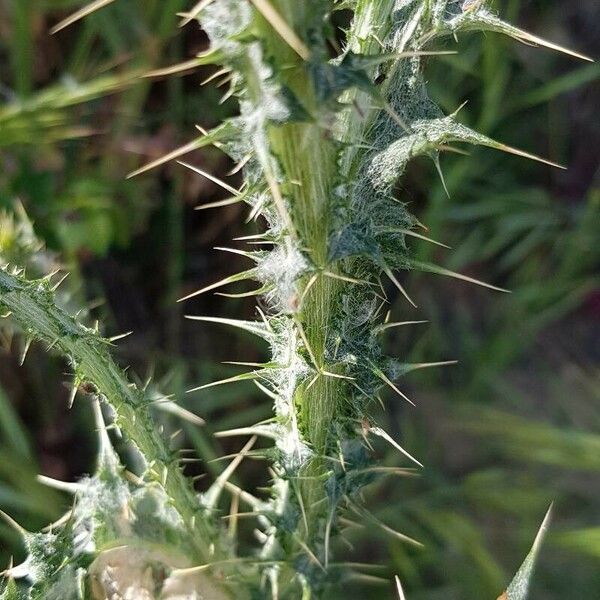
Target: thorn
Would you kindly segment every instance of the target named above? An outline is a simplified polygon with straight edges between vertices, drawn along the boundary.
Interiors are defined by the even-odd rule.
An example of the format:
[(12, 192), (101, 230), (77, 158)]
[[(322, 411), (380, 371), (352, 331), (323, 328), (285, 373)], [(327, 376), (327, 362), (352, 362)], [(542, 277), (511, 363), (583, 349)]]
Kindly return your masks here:
[(447, 367), (451, 365), (457, 365), (459, 361), (455, 360), (442, 360), (437, 362), (423, 363), (414, 363), (410, 365), (410, 370), (414, 371), (418, 369), (428, 369), (434, 367)]
[(257, 233), (259, 234), (255, 234), (237, 237), (233, 238), (233, 241), (237, 241), (258, 240), (263, 239), (269, 234), (267, 233)]
[(208, 6), (213, 0), (200, 0), (187, 14), (183, 14), (177, 15), (185, 18), (180, 22), (179, 27), (183, 27), (188, 24), (200, 14), (202, 10)]
[(52, 350), (60, 341), (60, 337), (57, 337), (47, 346), (47, 350), (48, 352)]
[(231, 498), (229, 517), (228, 533), (231, 538), (234, 539), (236, 538), (238, 520), (239, 508), (239, 495), (233, 494)]
[(456, 117), (463, 108), (468, 104), (468, 100), (465, 100), (464, 102), (460, 104), (456, 110), (449, 115), (452, 118)]
[(355, 379), (354, 377), (338, 374), (330, 372), (325, 370), (321, 370), (320, 373), (325, 376), (335, 378), (347, 380), (352, 381), (356, 380)]
[(309, 532), (308, 520), (303, 498), (300, 490), (296, 482), (292, 480), (291, 482), (292, 488), (296, 496), (301, 513), (302, 517), (302, 521), (305, 529), (305, 532)]
[(49, 487), (57, 490), (66, 492), (72, 494), (76, 494), (81, 491), (84, 487), (80, 484), (71, 482), (66, 482), (42, 475), (38, 475), (37, 480), (41, 483)]
[(450, 152), (462, 155), (463, 156), (471, 156), (471, 153), (462, 149), (452, 146), (448, 144), (437, 144), (436, 147), (438, 150)]
[(447, 245), (437, 241), (431, 238), (418, 233), (412, 230), (403, 228), (382, 228), (377, 231), (380, 233), (399, 233), (420, 239), (447, 249), (451, 249), (451, 247)]
[(24, 528), (16, 521), (9, 515), (0, 509), (0, 516), (10, 527), (16, 531), (22, 536), (26, 536), (29, 532)]
[(371, 282), (364, 280), (360, 280), (341, 274), (336, 273), (329, 271), (323, 271), (323, 275), (331, 278), (351, 283), (359, 285), (371, 285)]
[(321, 372), (319, 371), (312, 377), (310, 381), (307, 385), (305, 389), (305, 391), (309, 391), (319, 378), (321, 376)]
[(23, 366), (26, 356), (30, 348), (33, 338), (27, 338), (24, 343), (23, 346), (19, 359), (19, 366)]
[(129, 331), (124, 333), (116, 335), (107, 339), (109, 340), (107, 341), (111, 342), (111, 343), (127, 337), (133, 333), (133, 331)]
[(268, 574), (271, 590), (271, 600), (279, 600), (279, 586), (278, 577), (279, 571), (272, 568), (268, 570)]
[(340, 516), (339, 518), (339, 522), (349, 528), (352, 528), (361, 529), (365, 527), (365, 523), (360, 523), (352, 520), (347, 517)]
[(224, 487), (229, 491), (238, 495), (240, 499), (258, 513), (262, 512), (266, 504), (248, 492), (228, 481), (224, 482)]
[(393, 529), (378, 519), (370, 512), (359, 506), (348, 499), (349, 505), (356, 514), (371, 522), (379, 527), (387, 533), (400, 540), (422, 548), (424, 545), (420, 542), (412, 538)]
[(553, 507), (553, 502), (549, 508), (538, 531), (531, 548), (509, 586), (507, 590), (498, 600), (507, 600), (513, 598), (524, 599), (528, 591), (529, 583), (542, 543), (548, 528), (552, 513)]
[(256, 425), (254, 426), (237, 428), (215, 432), (213, 437), (220, 438), (251, 435), (257, 436), (261, 436), (275, 440), (277, 440), (279, 436), (277, 432), (273, 429), (263, 425)]
[(229, 90), (223, 96), (220, 100), (218, 104), (220, 105), (224, 104), (227, 100), (231, 98), (235, 92), (235, 89), (232, 85)]
[(233, 205), (243, 201), (244, 197), (241, 195), (223, 199), (201, 205), (195, 207), (194, 210), (205, 210), (227, 206)]
[(248, 258), (256, 262), (256, 261), (260, 259), (257, 257), (265, 254), (259, 251), (255, 252), (245, 251), (240, 249), (223, 247), (219, 246), (216, 246), (212, 249), (220, 251), (227, 252), (243, 256), (243, 257)]
[(342, 447), (339, 438), (336, 442), (338, 453), (339, 460), (343, 471), (345, 472), (347, 471), (344, 456)]
[[(207, 464), (211, 464), (220, 462), (228, 460), (237, 457), (239, 453), (235, 452), (230, 454), (225, 455), (206, 461)], [(257, 460), (267, 460), (267, 455), (266, 451), (262, 450), (256, 450), (247, 454), (248, 457)]]
[(280, 397), (274, 392), (270, 390), (265, 386), (257, 380), (254, 380), (253, 382), (255, 386), (273, 400), (276, 401), (280, 400)]
[(199, 66), (200, 62), (199, 58), (195, 56), (195, 58), (162, 68), (150, 71), (142, 75), (143, 78), (153, 78), (166, 76), (184, 72), (195, 68)]
[(397, 575), (394, 577), (399, 600), (406, 600), (406, 597), (403, 590), (399, 577)]
[(56, 283), (50, 288), (52, 292), (55, 292), (64, 281), (66, 280), (70, 273), (68, 272), (67, 272), (59, 279), (57, 283)]
[(131, 172), (127, 175), (127, 179), (132, 178), (163, 164), (186, 154), (210, 144), (212, 142), (206, 138), (209, 136), (204, 136), (176, 149), (169, 153)]
[[(246, 224), (256, 220), (261, 213), (263, 209), (266, 202), (264, 194), (258, 198), (255, 204), (249, 214), (245, 222)], [(287, 220), (286, 223), (287, 225)]]
[(96, 0), (73, 13), (65, 19), (61, 21), (50, 30), (50, 34), (53, 35), (88, 15), (112, 3), (115, 0)]
[(319, 275), (318, 273), (314, 273), (310, 278), (303, 290), (298, 303), (298, 311), (303, 307), (307, 294), (318, 279)]
[(377, 367), (373, 366), (373, 371), (375, 375), (376, 375), (393, 390), (411, 405), (416, 406), (414, 402), (403, 393), (385, 374), (382, 370)]
[(304, 551), (308, 556), (311, 561), (315, 564), (324, 572), (326, 572), (326, 570), (313, 552), (305, 542), (296, 534), (294, 534), (294, 538), (296, 542)]
[[(264, 174), (276, 208), (290, 236), (295, 240), (297, 240), (298, 236), (293, 223), (285, 205), (285, 203), (278, 183), (273, 173), (269, 164), (263, 165)], [(257, 207), (260, 209), (260, 203), (257, 203)]]
[(73, 515), (73, 510), (68, 510), (65, 514), (55, 521), (42, 528), (42, 532), (51, 532), (56, 529), (63, 526), (70, 521)]
[(255, 308), (256, 310), (259, 314), (264, 325), (265, 329), (269, 331), (269, 333), (273, 333), (273, 330), (263, 310), (257, 305)]
[(425, 466), (420, 462), (397, 443), (389, 434), (379, 427), (370, 427), (369, 432), (384, 439), (408, 458), (422, 468)]
[(281, 365), (277, 364), (273, 362), (264, 363), (244, 361), (222, 361), (222, 364), (237, 366), (241, 366), (252, 367), (260, 369), (278, 369), (285, 368)]
[(380, 333), (388, 329), (398, 327), (409, 325), (418, 324), (424, 324), (430, 322), (427, 320), (417, 320), (413, 321), (391, 322), (386, 322), (380, 325), (375, 328), (376, 333)]
[(589, 62), (596, 62), (590, 57), (568, 49), (564, 47), (545, 40), (521, 29), (510, 27), (514, 32), (514, 37), (523, 43), (527, 43), (527, 42), (542, 46), (571, 56)]
[(538, 531), (533, 543), (531, 550), (536, 553), (538, 552), (540, 548), (549, 526), (550, 521), (552, 517), (554, 502), (552, 502), (549, 507), (546, 513), (542, 523)]
[(306, 336), (301, 321), (293, 314), (293, 319), (296, 325), (296, 327), (303, 341), (306, 350), (315, 368), (316, 368), (320, 373), (321, 369), (317, 362), (314, 354)]
[(549, 160), (527, 152), (510, 146), (499, 142), (489, 142), (485, 144), (493, 148), (512, 154), (545, 164), (562, 170), (566, 170), (565, 166), (559, 164)]
[(99, 437), (98, 450), (98, 467), (102, 467), (106, 463), (113, 465), (117, 463), (117, 458), (114, 453), (107, 430), (107, 427), (104, 420), (99, 400), (95, 397), (92, 402), (92, 406), (96, 428)]
[(173, 401), (168, 401), (157, 404), (158, 409), (182, 419), (196, 426), (202, 426), (206, 423), (204, 419)]
[(257, 441), (257, 436), (252, 436), (242, 449), (227, 467), (223, 470), (209, 489), (203, 496), (204, 503), (207, 509), (211, 510), (215, 507), (217, 502), (224, 487), (225, 482), (229, 480), (229, 479), (242, 461)]
[(181, 455), (188, 454), (193, 454), (197, 451), (195, 449), (191, 448), (181, 448), (177, 450), (176, 453)]
[(389, 580), (384, 578), (372, 575), (362, 573), (354, 572), (350, 572), (349, 577), (350, 579), (362, 581), (366, 583), (376, 584), (380, 585), (389, 583)]
[(253, 155), (249, 154), (243, 158), (238, 164), (234, 166), (235, 167), (226, 174), (230, 176), (235, 174), (242, 170), (251, 159)]
[(505, 293), (511, 293), (510, 291), (461, 274), (430, 263), (425, 263), (418, 261), (411, 261), (411, 266), (415, 267), (423, 271), (437, 274), (444, 275), (458, 279), (497, 291)]
[(406, 299), (415, 309), (417, 306), (409, 296), (403, 287), (396, 278), (387, 264), (383, 263), (382, 266), (384, 272)]
[(258, 529), (253, 529), (253, 533), (257, 540), (263, 545), (266, 543), (269, 538), (266, 534)]
[(214, 86), (218, 88), (223, 86), (227, 83), (231, 82), (233, 79), (233, 75), (232, 73), (228, 73), (228, 74), (224, 76), (222, 80), (218, 82), (218, 83)]
[(177, 300), (178, 303), (182, 302), (207, 292), (229, 284), (254, 278), (256, 271), (254, 268), (246, 271), (229, 276), (219, 281), (187, 295)]
[(353, 473), (358, 474), (366, 474), (375, 473), (387, 475), (394, 475), (406, 477), (410, 477), (415, 476), (415, 469), (411, 468), (392, 467), (378, 466), (374, 466), (361, 469), (354, 470)]
[(182, 429), (178, 429), (171, 434), (170, 433), (169, 440), (172, 441), (176, 438), (183, 433), (183, 431)]
[(208, 135), (208, 131), (203, 127), (199, 124), (196, 124), (195, 127), (203, 136), (207, 136)]
[(442, 185), (447, 197), (450, 199), (450, 194), (448, 189), (446, 183), (440, 163), (439, 154), (435, 153), (435, 155), (432, 159), (434, 163), (437, 172), (440, 178)]
[(405, 374), (415, 370), (445, 366), (450, 366), (458, 364), (458, 360), (450, 360), (446, 361), (415, 363), (410, 364), (410, 363), (404, 364), (401, 366), (405, 369), (402, 374)]
[(70, 410), (73, 406), (78, 390), (79, 386), (79, 385), (76, 380), (71, 388), (71, 390), (69, 396), (67, 407)]
[(224, 67), (209, 75), (207, 78), (200, 82), (200, 85), (203, 86), (216, 79), (222, 75), (224, 75), (231, 72), (231, 69), (228, 67)]
[[(45, 283), (50, 283), (50, 280), (58, 273), (60, 273), (60, 269), (54, 269), (49, 273), (45, 273), (47, 274), (42, 277), (42, 281), (47, 282)], [(13, 270), (14, 275), (19, 275), (20, 273), (24, 273), (24, 269), (18, 269), (15, 265), (14, 272)]]
[(228, 298), (243, 298), (259, 296), (274, 288), (270, 285), (266, 285), (259, 288), (245, 292), (233, 293), (215, 292), (215, 295)]
[(180, 458), (179, 461), (182, 464), (194, 464), (203, 462), (203, 458), (197, 458), (189, 457), (191, 458), (183, 457), (185, 458)]
[(250, 321), (233, 319), (216, 317), (204, 316), (185, 315), (184, 318), (191, 320), (213, 323), (226, 325), (238, 328), (267, 340), (270, 336), (270, 333), (262, 323), (258, 321)]
[(177, 163), (203, 176), (224, 189), (235, 196), (240, 196), (240, 191), (234, 188), (225, 182), (213, 175), (199, 168), (182, 161), (177, 160)]
[(418, 233), (412, 230), (403, 230), (403, 234), (410, 236), (420, 239), (447, 249), (451, 249), (450, 246)]
[(233, 383), (246, 380), (251, 379), (258, 377), (257, 373), (253, 371), (244, 373), (231, 377), (216, 381), (193, 388), (186, 391), (186, 393), (190, 393), (230, 383)]
[(310, 52), (304, 43), (271, 4), (268, 0), (250, 0), (255, 7), (271, 25), (279, 35), (303, 60), (308, 61), (310, 58)]

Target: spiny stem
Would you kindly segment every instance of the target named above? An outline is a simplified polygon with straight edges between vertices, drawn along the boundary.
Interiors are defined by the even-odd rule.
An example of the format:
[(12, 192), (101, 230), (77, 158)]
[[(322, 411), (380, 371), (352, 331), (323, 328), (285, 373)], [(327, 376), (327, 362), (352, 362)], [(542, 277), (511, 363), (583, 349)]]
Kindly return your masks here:
[(148, 465), (146, 476), (163, 487), (180, 516), (190, 529), (198, 560), (206, 561), (213, 560), (222, 553), (218, 545), (214, 556), (210, 551), (210, 545), (215, 541), (216, 531), (211, 519), (202, 508), (189, 482), (184, 476), (173, 455), (158, 432), (150, 412), (151, 402), (137, 386), (129, 382), (110, 355), (108, 342), (93, 331), (80, 324), (72, 317), (55, 305), (53, 295), (45, 282), (31, 282), (11, 274), (5, 270), (0, 270), (0, 306), (12, 312), (12, 317), (21, 327), (25, 335), (48, 344), (70, 360), (80, 380), (93, 383), (115, 412), (115, 423), (125, 435), (139, 450)]
[[(325, 125), (318, 121), (320, 108), (316, 99), (312, 80), (306, 68), (306, 57), (291, 51), (289, 46), (271, 27), (271, 23), (263, 23), (261, 28), (264, 46), (269, 55), (276, 58), (284, 82), (303, 103), (304, 107), (318, 122), (293, 123), (269, 127), (268, 134), (271, 151), (278, 160), (286, 178), (283, 189), (290, 208), (291, 218), (303, 246), (318, 271), (314, 277), (307, 275), (297, 285), (297, 293), (303, 300), (296, 316), (313, 368), (320, 372), (336, 370), (333, 365), (328, 365), (326, 350), (338, 296), (340, 281), (323, 273), (325, 267), (337, 274), (337, 266), (328, 266), (329, 236), (331, 228), (331, 214), (332, 188), (336, 167), (336, 147)], [(343, 397), (344, 381), (319, 374), (311, 386), (308, 381), (298, 387), (294, 395), (295, 410), (302, 413), (301, 433), (315, 454), (300, 474), (304, 478), (300, 486), (307, 527), (300, 527), (295, 542), (301, 546), (314, 538), (322, 524), (323, 511), (327, 511), (323, 478), (331, 467), (323, 457), (329, 454), (330, 436), (330, 424), (336, 420), (337, 408)], [(289, 26), (302, 36), (311, 22), (309, 3), (292, 0), (281, 0), (272, 4), (283, 14)]]

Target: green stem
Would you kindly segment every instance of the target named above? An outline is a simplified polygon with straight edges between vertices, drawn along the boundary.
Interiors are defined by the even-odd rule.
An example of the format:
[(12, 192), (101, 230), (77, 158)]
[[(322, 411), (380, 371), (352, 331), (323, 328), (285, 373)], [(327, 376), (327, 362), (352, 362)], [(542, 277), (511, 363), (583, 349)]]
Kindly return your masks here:
[(45, 281), (31, 282), (0, 269), (0, 306), (12, 313), (13, 318), (21, 327), (25, 334), (48, 344), (68, 358), (76, 369), (76, 378), (93, 383), (115, 411), (115, 423), (121, 430), (137, 447), (147, 462), (146, 476), (162, 486), (184, 522), (188, 526), (196, 553), (195, 559), (204, 562), (212, 562), (224, 557), (219, 547), (212, 554), (210, 548), (216, 537), (216, 528), (202, 507), (190, 483), (184, 476), (174, 456), (157, 431), (151, 413), (151, 402), (137, 386), (129, 382), (110, 355), (108, 342), (97, 333), (80, 324), (72, 317), (55, 305), (53, 295)]
[[(303, 300), (294, 318), (308, 347), (306, 360), (319, 372), (334, 372), (335, 367), (327, 364), (327, 346), (332, 319), (339, 296), (340, 282), (323, 274), (328, 267), (328, 243), (331, 226), (331, 203), (336, 173), (336, 148), (322, 124), (318, 122), (320, 108), (316, 100), (307, 62), (293, 51), (268, 23), (264, 22), (262, 27), (263, 43), (270, 56), (276, 58), (284, 82), (302, 102), (315, 121), (271, 126), (268, 132), (271, 150), (285, 175), (282, 190), (289, 206), (291, 220), (295, 228), (302, 249), (307, 252), (314, 266), (320, 271), (307, 293), (305, 289), (312, 277), (307, 276), (298, 284), (298, 296)], [(311, 445), (315, 457), (303, 468), (304, 479), (301, 487), (309, 531), (300, 523), (297, 535), (307, 542), (319, 534), (327, 504), (320, 501), (325, 497), (324, 476), (330, 468), (325, 456), (330, 454), (330, 424), (335, 421), (343, 392), (343, 381), (326, 375), (320, 375), (310, 388), (306, 382), (299, 386), (295, 393), (294, 404), (300, 416), (299, 425), (305, 442)], [(317, 13), (324, 8), (321, 2), (318, 10), (310, 7), (310, 2), (298, 2), (294, 0), (281, 0), (272, 4), (298, 35), (306, 40), (310, 34), (309, 28), (318, 22)]]

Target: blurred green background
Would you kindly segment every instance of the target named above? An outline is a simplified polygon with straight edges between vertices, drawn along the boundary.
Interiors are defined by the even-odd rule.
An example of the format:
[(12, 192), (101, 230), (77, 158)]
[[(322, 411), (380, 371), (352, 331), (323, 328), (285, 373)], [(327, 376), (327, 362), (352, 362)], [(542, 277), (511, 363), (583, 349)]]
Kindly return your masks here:
[[(347, 559), (380, 564), (375, 576), (401, 575), (409, 600), (495, 599), (520, 563), (550, 502), (555, 501), (555, 515), (530, 597), (535, 600), (600, 598), (600, 118), (600, 67), (489, 35), (460, 38), (457, 55), (437, 57), (426, 66), (431, 93), (448, 113), (468, 99), (459, 117), (488, 136), (569, 166), (565, 172), (485, 149), (441, 157), (449, 198), (428, 161), (414, 163), (397, 191), (437, 239), (453, 247), (447, 251), (418, 242), (413, 249), (422, 259), (434, 254), (437, 263), (513, 290), (506, 296), (433, 275), (410, 273), (403, 278), (429, 324), (395, 332), (386, 339), (390, 353), (413, 361), (457, 359), (459, 366), (415, 373), (406, 384), (417, 409), (390, 398), (385, 413), (376, 415), (427, 467), (418, 477), (384, 480), (366, 492), (366, 501), (382, 522), (425, 543), (423, 550), (409, 546), (382, 531), (357, 529), (337, 550)], [(193, 207), (222, 197), (220, 189), (172, 162), (130, 180), (126, 173), (194, 139), (196, 124), (209, 128), (236, 110), (233, 102), (218, 103), (224, 89), (199, 83), (213, 72), (209, 69), (174, 76), (140, 77), (146, 72), (185, 60), (206, 47), (206, 38), (195, 23), (179, 29), (177, 14), (194, 4), (184, 0), (120, 0), (53, 36), (49, 29), (83, 3), (72, 0), (0, 0), (0, 260), (26, 263), (33, 275), (61, 266), (71, 273), (60, 300), (100, 321), (108, 335), (134, 331), (118, 344), (117, 357), (143, 380), (151, 374), (158, 387), (207, 420), (206, 428), (185, 427), (188, 441), (203, 459), (190, 473), (215, 472), (221, 465), (211, 460), (236, 448), (211, 437), (212, 431), (259, 421), (270, 413), (269, 401), (245, 383), (185, 395), (185, 389), (237, 371), (222, 360), (262, 360), (266, 350), (247, 336), (183, 321), (183, 313), (253, 317), (254, 307), (249, 300), (202, 296), (182, 306), (174, 300), (237, 269), (236, 259), (212, 249), (253, 231), (239, 205), (199, 213)], [(95, 441), (89, 408), (83, 400), (68, 411), (67, 366), (42, 347), (33, 347), (20, 367), (23, 339), (4, 324), (0, 332), (0, 507), (29, 529), (40, 528), (61, 515), (69, 499), (35, 482), (37, 472), (68, 481), (92, 469)], [(510, 0), (498, 4), (503, 15), (524, 29), (593, 56), (600, 56), (600, 5), (594, 1)], [(233, 165), (215, 149), (191, 153), (186, 160), (224, 177)], [(0, 565), (24, 553), (12, 529), (0, 523)], [(394, 598), (390, 586), (365, 581), (344, 592), (358, 598)], [(253, 488), (266, 482), (265, 465), (250, 461), (239, 470), (239, 484)], [(380, 446), (375, 449), (386, 465), (398, 464), (399, 458)], [(396, 318), (407, 314), (400, 301), (390, 308)], [(165, 427), (175, 429), (181, 425), (165, 419)]]

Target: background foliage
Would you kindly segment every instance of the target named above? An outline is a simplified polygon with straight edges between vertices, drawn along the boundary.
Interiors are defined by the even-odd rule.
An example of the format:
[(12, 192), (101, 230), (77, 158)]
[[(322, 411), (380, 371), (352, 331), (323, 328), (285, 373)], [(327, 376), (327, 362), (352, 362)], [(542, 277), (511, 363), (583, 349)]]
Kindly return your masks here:
[[(425, 543), (425, 549), (409, 547), (382, 532), (355, 530), (347, 556), (381, 563), (381, 575), (400, 573), (411, 600), (495, 597), (520, 562), (551, 499), (556, 503), (555, 519), (539, 567), (531, 598), (594, 598), (600, 590), (600, 525), (598, 519), (600, 455), (599, 241), (600, 192), (598, 176), (600, 126), (593, 112), (598, 103), (600, 68), (489, 36), (461, 38), (457, 55), (432, 58), (426, 71), (434, 98), (450, 113), (468, 99), (460, 118), (489, 136), (568, 165), (565, 173), (475, 147), (469, 157), (447, 154), (441, 161), (450, 198), (427, 161), (412, 164), (403, 193), (433, 238), (453, 246), (453, 251), (417, 244), (421, 260), (434, 252), (438, 263), (513, 290), (512, 295), (500, 296), (456, 282), (414, 273), (405, 284), (431, 323), (388, 336), (389, 345), (411, 349), (411, 361), (434, 356), (458, 358), (459, 367), (417, 373), (410, 379), (418, 410), (396, 404), (381, 418), (427, 466), (419, 477), (389, 480), (366, 493), (379, 519)], [(221, 363), (226, 360), (261, 361), (263, 350), (248, 337), (183, 323), (176, 297), (234, 272), (233, 256), (211, 251), (230, 238), (254, 233), (238, 204), (215, 211), (194, 212), (195, 205), (222, 198), (220, 189), (171, 163), (128, 181), (126, 173), (194, 138), (194, 124), (209, 128), (232, 110), (213, 85), (198, 86), (212, 71), (196, 71), (188, 76), (140, 78), (142, 73), (185, 60), (205, 47), (205, 37), (193, 24), (179, 31), (175, 14), (190, 7), (185, 0), (135, 0), (117, 2), (52, 37), (48, 30), (80, 2), (1, 0), (0, 5), (0, 257), (8, 256), (24, 207), (47, 251), (33, 269), (60, 262), (72, 272), (69, 291), (111, 335), (131, 330), (135, 333), (119, 343), (119, 358), (143, 379), (152, 372), (159, 386), (208, 421), (205, 429), (187, 428), (188, 438), (205, 462), (190, 465), (190, 473), (214, 472), (220, 465), (209, 461), (229, 450), (210, 433), (269, 416), (269, 404), (248, 385), (229, 386), (183, 395), (183, 389), (238, 371)], [(92, 469), (94, 439), (90, 407), (81, 401), (68, 411), (63, 365), (42, 348), (33, 348), (23, 366), (19, 366), (20, 342), (3, 329), (0, 356), (0, 507), (34, 530), (56, 518), (69, 500), (35, 482), (38, 472), (66, 480)], [(548, 38), (597, 57), (600, 15), (595, 3), (511, 0), (500, 6), (509, 20)], [(251, 301), (202, 296), (185, 308), (193, 314), (252, 315)], [(232, 166), (215, 150), (191, 154), (189, 161), (224, 176)], [(23, 552), (10, 529), (0, 524), (2, 563)], [(261, 486), (262, 469), (249, 461), (238, 473), (243, 486)], [(382, 588), (366, 583), (360, 597), (382, 597)]]

